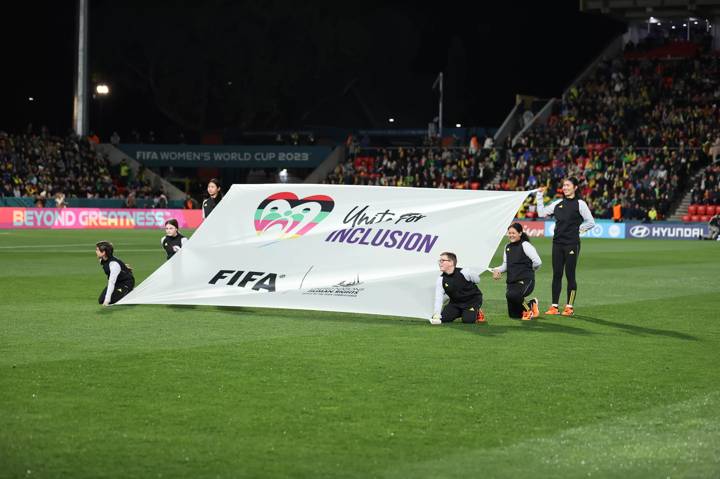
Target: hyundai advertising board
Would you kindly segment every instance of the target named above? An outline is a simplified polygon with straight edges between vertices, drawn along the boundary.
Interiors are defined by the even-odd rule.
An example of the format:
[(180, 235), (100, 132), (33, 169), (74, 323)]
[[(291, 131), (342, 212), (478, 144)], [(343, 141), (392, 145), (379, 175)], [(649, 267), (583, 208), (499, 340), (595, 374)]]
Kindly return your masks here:
[(657, 223), (626, 223), (627, 237), (633, 239), (661, 239), (684, 240), (696, 240), (701, 236), (708, 235), (709, 229), (707, 224), (701, 223), (684, 223), (661, 222)]

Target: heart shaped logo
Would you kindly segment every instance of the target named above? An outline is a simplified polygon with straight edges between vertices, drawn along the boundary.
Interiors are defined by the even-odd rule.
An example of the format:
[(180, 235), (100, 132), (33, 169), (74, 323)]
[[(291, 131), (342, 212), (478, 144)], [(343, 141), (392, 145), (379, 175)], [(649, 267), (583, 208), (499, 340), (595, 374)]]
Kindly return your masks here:
[(334, 201), (331, 197), (324, 195), (313, 195), (300, 199), (296, 194), (289, 192), (281, 192), (269, 196), (259, 204), (255, 214), (254, 223), (256, 231), (258, 235), (271, 233), (280, 239), (301, 237), (326, 218), (334, 208)]

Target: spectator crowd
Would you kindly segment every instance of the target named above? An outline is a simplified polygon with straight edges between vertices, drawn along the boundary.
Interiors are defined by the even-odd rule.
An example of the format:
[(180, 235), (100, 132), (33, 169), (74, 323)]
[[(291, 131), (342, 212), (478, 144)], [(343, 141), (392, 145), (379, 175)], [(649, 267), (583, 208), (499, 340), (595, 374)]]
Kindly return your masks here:
[(162, 203), (163, 193), (153, 191), (143, 169), (135, 176), (128, 164), (123, 161), (118, 165), (112, 166), (107, 157), (96, 151), (92, 137), (85, 138), (70, 134), (64, 137), (52, 136), (44, 129), (36, 133), (31, 131), (21, 134), (10, 134), (0, 131), (0, 197), (32, 197), (36, 206), (72, 206), (72, 198), (107, 198), (122, 199), (125, 206), (133, 207), (138, 199), (152, 199), (154, 204)]
[[(570, 89), (565, 97), (555, 103), (553, 112), (545, 124), (531, 126), (513, 145), (506, 144), (499, 148), (487, 143), (481, 149), (476, 141), (466, 148), (453, 149), (445, 148), (381, 149), (351, 147), (347, 159), (328, 178), (329, 183), (448, 188), (479, 188), (505, 190), (525, 190), (547, 185), (550, 195), (560, 194), (561, 179), (571, 176), (580, 178), (583, 194), (595, 217), (638, 220), (667, 218), (683, 192), (692, 187), (694, 202), (717, 202), (718, 181), (717, 166), (710, 166), (693, 185), (693, 175), (720, 157), (720, 56), (707, 50), (706, 45), (696, 45), (694, 57), (657, 60), (650, 55), (626, 60), (622, 55), (601, 63), (589, 77)], [(518, 215), (533, 217), (533, 208), (529, 200)]]

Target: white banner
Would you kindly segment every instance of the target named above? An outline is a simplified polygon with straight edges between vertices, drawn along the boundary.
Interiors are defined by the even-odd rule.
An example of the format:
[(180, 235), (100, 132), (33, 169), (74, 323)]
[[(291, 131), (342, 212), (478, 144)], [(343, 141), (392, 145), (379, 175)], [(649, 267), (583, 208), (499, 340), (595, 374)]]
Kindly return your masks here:
[(443, 251), (458, 254), (458, 266), (482, 272), (486, 269), (505, 232), (528, 192), (505, 192), (361, 186), (267, 184), (263, 185), (234, 185), (211, 214), (182, 249), (118, 304), (173, 304), (265, 307), (364, 313), (424, 318), (432, 316), (435, 281), (439, 273), (437, 261)]

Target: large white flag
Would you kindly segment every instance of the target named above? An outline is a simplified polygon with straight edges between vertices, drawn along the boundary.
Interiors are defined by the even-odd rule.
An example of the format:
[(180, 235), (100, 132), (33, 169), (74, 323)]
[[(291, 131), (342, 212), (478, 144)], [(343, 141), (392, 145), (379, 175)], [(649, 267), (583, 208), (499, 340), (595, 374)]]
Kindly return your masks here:
[(443, 251), (458, 254), (458, 266), (482, 271), (487, 268), (508, 226), (528, 193), (363, 186), (266, 184), (262, 185), (234, 185), (184, 247), (118, 304), (176, 304), (267, 307), (350, 312), (428, 318), (432, 315), (435, 282), (439, 272), (437, 261)]

